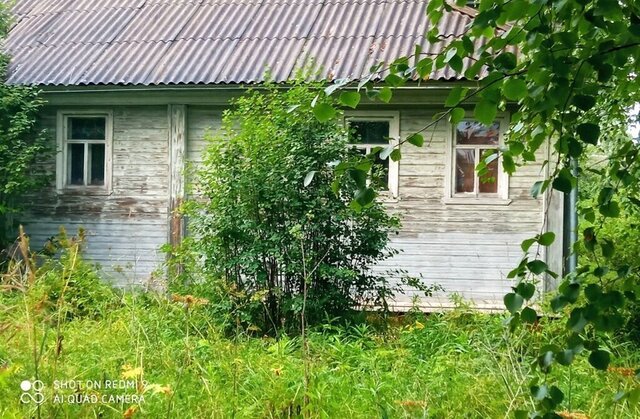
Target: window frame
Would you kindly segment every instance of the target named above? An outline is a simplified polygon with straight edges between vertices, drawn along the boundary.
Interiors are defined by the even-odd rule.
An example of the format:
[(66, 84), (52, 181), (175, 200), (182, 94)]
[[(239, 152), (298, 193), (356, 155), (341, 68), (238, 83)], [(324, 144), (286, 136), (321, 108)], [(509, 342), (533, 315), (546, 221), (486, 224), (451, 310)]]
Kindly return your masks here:
[[(345, 111), (343, 118), (343, 124), (346, 129), (350, 121), (384, 121), (389, 122), (389, 144), (400, 148), (400, 115), (399, 111), (371, 111), (363, 110), (361, 111)], [(391, 199), (399, 199), (399, 179), (400, 161), (394, 161), (388, 156), (389, 163), (388, 184), (388, 194)], [(364, 146), (366, 150), (375, 147), (380, 147), (382, 144), (359, 143), (361, 144), (349, 144), (355, 146)]]
[[(62, 110), (57, 112), (57, 144), (56, 173), (56, 188), (58, 193), (79, 193), (93, 195), (107, 195), (111, 194), (112, 182), (112, 154), (113, 132), (113, 112), (109, 110), (85, 109), (87, 110)], [(69, 157), (68, 144), (102, 144), (102, 141), (89, 139), (83, 140), (71, 140), (67, 138), (68, 134), (69, 119), (76, 117), (100, 117), (105, 118), (105, 142), (104, 185), (73, 185), (68, 183), (68, 169)], [(85, 152), (84, 175), (86, 180), (88, 168), (86, 164), (87, 155)]]
[[(502, 156), (498, 157), (497, 161), (498, 169), (498, 185), (497, 192), (479, 192), (479, 188), (480, 180), (475, 168), (480, 160), (481, 154), (481, 150), (493, 148), (499, 148), (504, 146), (504, 136), (508, 128), (508, 114), (500, 114), (493, 120), (499, 123), (498, 144), (496, 146), (473, 144), (457, 146), (456, 139), (456, 125), (449, 123), (448, 135), (446, 151), (447, 153), (445, 169), (445, 193), (443, 201), (448, 204), (473, 204), (496, 205), (507, 205), (511, 203), (509, 196), (509, 176), (502, 168)], [(473, 149), (475, 158), (474, 173), (474, 192), (456, 192), (456, 149)], [(474, 119), (469, 113), (460, 121), (474, 121)]]

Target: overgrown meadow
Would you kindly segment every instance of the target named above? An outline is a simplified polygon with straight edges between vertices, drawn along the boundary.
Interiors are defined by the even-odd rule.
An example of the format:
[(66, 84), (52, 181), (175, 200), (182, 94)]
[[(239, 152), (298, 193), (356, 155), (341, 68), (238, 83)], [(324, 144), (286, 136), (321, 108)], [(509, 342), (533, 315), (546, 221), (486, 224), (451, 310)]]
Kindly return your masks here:
[[(515, 409), (534, 408), (528, 387), (540, 342), (553, 342), (563, 324), (550, 318), (513, 334), (506, 332), (503, 314), (483, 315), (463, 306), (449, 313), (426, 315), (417, 312), (386, 319), (375, 313), (362, 314), (341, 322), (329, 319), (308, 331), (308, 348), (305, 352), (300, 336), (265, 337), (257, 331), (238, 327), (231, 333), (211, 315), (211, 302), (200, 296), (145, 292), (120, 292), (106, 286), (92, 266), (82, 260), (80, 239), (63, 236), (61, 257), (38, 262), (32, 254), (15, 264), (3, 278), (0, 301), (0, 416), (4, 418), (23, 417), (177, 417), (181, 418), (250, 417), (384, 417), (513, 417)], [(617, 355), (617, 365), (604, 372), (597, 372), (581, 356), (570, 368), (554, 369), (547, 379), (571, 390), (563, 403), (563, 418), (603, 417), (638, 418), (640, 410), (629, 406), (626, 401), (614, 402), (615, 394), (638, 384), (632, 368), (640, 364), (640, 351), (632, 343), (620, 344), (612, 337), (607, 348)], [(22, 381), (42, 380), (44, 400), (39, 406), (22, 394), (36, 395), (34, 389), (23, 391)], [(99, 388), (97, 383), (111, 382), (124, 388)], [(305, 392), (305, 363), (308, 373)]]

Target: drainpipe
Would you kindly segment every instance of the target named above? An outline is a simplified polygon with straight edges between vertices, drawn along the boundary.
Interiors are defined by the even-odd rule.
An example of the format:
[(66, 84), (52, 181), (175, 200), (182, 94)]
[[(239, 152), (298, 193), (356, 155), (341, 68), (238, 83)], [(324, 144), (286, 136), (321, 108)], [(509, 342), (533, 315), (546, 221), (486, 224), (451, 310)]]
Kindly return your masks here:
[[(578, 240), (578, 214), (577, 210), (578, 196), (578, 186), (576, 182), (576, 186), (565, 196), (563, 212), (564, 238), (564, 252), (563, 259), (565, 260), (564, 271), (565, 276), (575, 272), (577, 267), (578, 256), (574, 249), (574, 245)], [(578, 176), (578, 162), (576, 158), (570, 157), (570, 166), (572, 174), (577, 180)]]

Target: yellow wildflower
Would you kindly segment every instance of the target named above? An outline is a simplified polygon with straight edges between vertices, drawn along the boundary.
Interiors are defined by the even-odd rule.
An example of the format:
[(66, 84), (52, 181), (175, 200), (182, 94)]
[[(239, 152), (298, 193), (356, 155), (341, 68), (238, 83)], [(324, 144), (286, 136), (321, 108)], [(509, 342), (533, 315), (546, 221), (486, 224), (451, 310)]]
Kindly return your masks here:
[(133, 417), (133, 416), (137, 411), (139, 407), (136, 405), (131, 405), (123, 414), (123, 418), (128, 419)]
[(138, 367), (134, 368), (127, 364), (122, 367), (122, 378), (125, 379), (135, 378), (142, 375), (143, 371), (141, 367)]
[(633, 368), (625, 367), (611, 367), (611, 365), (608, 369), (609, 372), (617, 374), (626, 377), (634, 377), (636, 374), (634, 369)]
[(402, 401), (396, 401), (396, 403), (403, 407), (408, 408), (421, 408), (423, 409), (427, 407), (427, 405), (426, 401), (414, 400), (404, 400)]
[(558, 416), (559, 416), (564, 419), (589, 419), (589, 416), (579, 412), (575, 412), (561, 411), (562, 412), (557, 412)]
[(145, 387), (144, 392), (150, 391), (154, 393), (155, 394), (161, 394), (170, 395), (172, 394), (172, 390), (170, 386), (168, 385), (163, 386), (159, 384), (149, 384)]

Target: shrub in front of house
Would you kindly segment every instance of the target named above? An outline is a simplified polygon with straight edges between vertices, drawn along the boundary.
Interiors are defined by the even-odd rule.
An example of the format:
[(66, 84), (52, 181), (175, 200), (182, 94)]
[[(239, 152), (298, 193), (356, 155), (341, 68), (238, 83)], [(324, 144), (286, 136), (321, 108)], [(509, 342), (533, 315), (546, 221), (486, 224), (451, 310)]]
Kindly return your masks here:
[[(173, 288), (179, 291), (186, 286), (194, 293), (194, 288), (204, 288), (220, 314), (235, 325), (241, 324), (261, 332), (297, 328), (300, 324), (300, 315), (304, 305), (308, 324), (317, 323), (329, 316), (344, 316), (357, 307), (384, 307), (387, 299), (398, 289), (385, 276), (368, 269), (375, 263), (390, 256), (392, 252), (388, 247), (388, 235), (399, 227), (399, 220), (385, 211), (382, 203), (375, 202), (363, 208), (355, 208), (350, 188), (339, 185), (355, 181), (346, 175), (337, 180), (333, 168), (337, 161), (347, 161), (356, 151), (348, 147), (347, 131), (338, 121), (318, 122), (310, 107), (316, 92), (308, 87), (296, 86), (285, 91), (272, 86), (265, 91), (251, 91), (235, 101), (233, 108), (225, 113), (221, 131), (210, 139), (201, 165), (196, 171), (192, 194), (198, 197), (184, 205), (188, 220), (189, 236), (175, 255), (184, 273), (173, 279)], [(375, 175), (370, 184), (377, 189), (379, 183)]]

